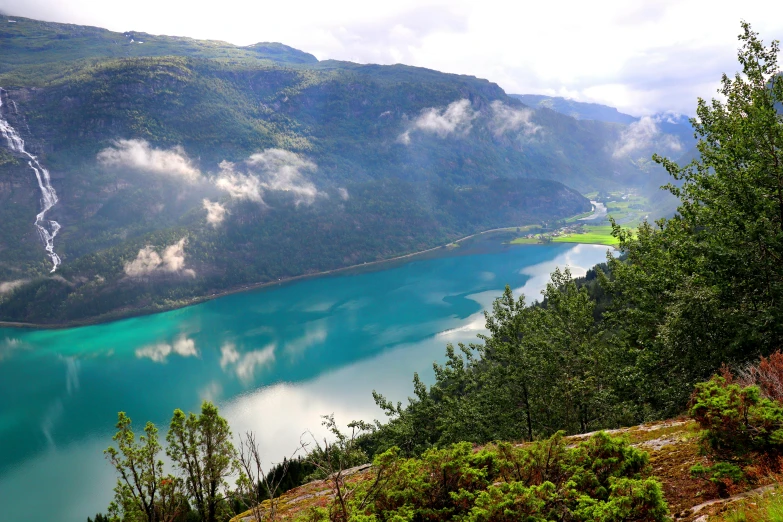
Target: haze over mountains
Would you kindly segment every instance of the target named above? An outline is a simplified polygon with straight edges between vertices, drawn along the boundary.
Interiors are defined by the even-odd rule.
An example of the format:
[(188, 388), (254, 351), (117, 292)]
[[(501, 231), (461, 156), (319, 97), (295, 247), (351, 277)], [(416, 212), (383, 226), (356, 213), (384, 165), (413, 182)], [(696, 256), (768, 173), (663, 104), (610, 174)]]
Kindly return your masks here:
[(0, 321), (62, 322), (168, 308), (230, 288), (382, 259), (440, 245), (480, 230), (558, 220), (590, 209), (590, 203), (579, 193), (625, 187), (653, 190), (668, 179), (649, 159), (653, 151), (678, 158), (693, 147), (692, 130), (679, 119), (659, 116), (634, 119), (605, 107), (509, 95), (491, 81), (401, 65), (379, 66), (316, 59), (308, 53), (271, 42), (239, 47), (224, 43), (107, 30), (0, 16), (0, 119), (24, 141), (25, 149), (49, 172), (58, 200), (45, 217), (60, 224), (53, 250), (63, 262), (55, 273), (34, 224), (41, 209), (41, 191), (26, 156), (0, 140)]

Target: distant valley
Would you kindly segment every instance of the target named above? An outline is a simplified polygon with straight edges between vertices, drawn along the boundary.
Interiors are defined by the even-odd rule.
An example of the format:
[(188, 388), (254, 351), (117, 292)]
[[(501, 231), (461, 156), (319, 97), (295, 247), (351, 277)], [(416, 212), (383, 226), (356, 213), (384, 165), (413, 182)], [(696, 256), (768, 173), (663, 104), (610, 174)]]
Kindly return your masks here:
[(11, 146), (6, 133), (0, 141), (0, 321), (63, 324), (169, 309), (224, 290), (374, 261), (434, 247), (486, 229), (541, 224), (584, 213), (592, 208), (584, 193), (630, 188), (652, 194), (668, 177), (649, 160), (653, 150), (679, 158), (694, 146), (686, 124), (658, 119), (589, 118), (562, 109), (562, 103), (509, 95), (487, 80), (401, 65), (383, 66), (319, 60), (307, 53), (271, 42), (241, 48), (224, 43), (107, 30), (0, 16), (0, 120), (24, 142), (24, 148), (49, 174), (58, 199), (44, 218), (58, 224), (52, 250), (63, 263), (56, 270), (35, 225), (43, 194), (26, 155)]

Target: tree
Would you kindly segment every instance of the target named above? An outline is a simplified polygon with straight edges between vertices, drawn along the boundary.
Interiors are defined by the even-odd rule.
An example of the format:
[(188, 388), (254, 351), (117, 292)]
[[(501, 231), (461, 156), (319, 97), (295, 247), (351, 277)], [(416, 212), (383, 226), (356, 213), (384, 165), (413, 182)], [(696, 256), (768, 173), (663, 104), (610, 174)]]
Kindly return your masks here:
[(698, 100), (697, 117), (691, 121), (699, 138), (699, 158), (684, 167), (657, 155), (653, 157), (678, 181), (666, 187), (682, 201), (674, 218), (657, 222), (657, 228), (643, 223), (635, 238), (615, 227), (624, 259), (609, 260), (613, 280), (604, 279), (613, 302), (609, 319), (617, 340), (635, 360), (628, 388), (638, 390), (638, 400), (659, 414), (672, 414), (682, 409), (694, 384), (706, 378), (723, 363), (738, 365), (783, 346), (783, 119), (780, 110), (783, 99), (783, 85), (778, 64), (779, 43), (775, 40), (767, 48), (748, 24), (743, 22), (738, 58), (743, 70), (732, 78), (724, 74), (719, 92), (724, 100)]
[[(346, 522), (350, 519), (349, 503), (355, 497), (356, 489), (348, 486), (346, 479), (350, 474), (350, 468), (359, 465), (368, 463), (370, 459), (361, 449), (357, 442), (357, 436), (371, 427), (360, 421), (351, 422), (348, 426), (351, 430), (350, 435), (343, 433), (338, 427), (333, 414), (322, 416), (322, 424), (334, 439), (330, 442), (326, 437), (320, 441), (311, 434), (313, 445), (311, 449), (307, 450), (309, 443), (302, 441), (301, 448), (307, 451), (307, 459), (317, 470), (315, 476), (326, 480), (329, 484), (334, 495), (334, 501), (331, 507), (330, 520)], [(370, 496), (365, 495), (364, 501), (369, 501)]]
[(682, 201), (679, 211), (701, 249), (703, 261), (699, 275), (705, 279), (698, 282), (701, 287), (716, 286), (716, 297), (721, 309), (718, 319), (735, 331), (726, 350), (732, 358), (739, 352), (745, 357), (749, 348), (769, 352), (770, 346), (778, 345), (783, 337), (781, 302), (783, 298), (783, 117), (779, 110), (783, 97), (783, 81), (777, 61), (779, 45), (776, 40), (766, 48), (748, 23), (742, 22), (743, 33), (738, 38), (744, 43), (737, 56), (744, 72), (731, 79), (724, 74), (720, 91), (727, 101), (712, 100), (710, 104), (699, 98), (694, 128), (701, 137), (698, 148), (702, 159), (683, 168), (663, 158), (655, 157), (677, 179), (683, 180), (682, 187), (669, 187)]
[(108, 459), (118, 472), (119, 476), (115, 490), (115, 500), (110, 504), (109, 513), (112, 520), (132, 522), (170, 522), (186, 508), (186, 502), (182, 494), (181, 481), (172, 475), (164, 475), (162, 460), (158, 457), (162, 449), (158, 439), (158, 431), (154, 424), (147, 422), (144, 433), (137, 441), (131, 425), (131, 419), (123, 412), (118, 412), (117, 432), (113, 438), (118, 448), (110, 447), (104, 452)]
[[(264, 472), (260, 445), (256, 441), (255, 434), (251, 432), (246, 432), (245, 438), (240, 437), (239, 455), (240, 477), (237, 483), (237, 492), (242, 506), (249, 506), (253, 518), (258, 521), (264, 520), (277, 521), (278, 495), (283, 491), (282, 487), (288, 478), (289, 467), (293, 463), (301, 467), (301, 460), (293, 460), (300, 447), (295, 451), (291, 458), (284, 458), (283, 462), (272, 468), (268, 473)], [(265, 500), (269, 501), (268, 508), (262, 505)]]
[(166, 453), (184, 476), (185, 489), (194, 502), (202, 521), (207, 522), (216, 522), (222, 504), (225, 500), (228, 484), (225, 479), (238, 469), (235, 451), (231, 441), (231, 432), (227, 421), (219, 415), (218, 408), (206, 400), (202, 405), (200, 415), (190, 414), (186, 416), (182, 410), (175, 409), (167, 437), (168, 447)]

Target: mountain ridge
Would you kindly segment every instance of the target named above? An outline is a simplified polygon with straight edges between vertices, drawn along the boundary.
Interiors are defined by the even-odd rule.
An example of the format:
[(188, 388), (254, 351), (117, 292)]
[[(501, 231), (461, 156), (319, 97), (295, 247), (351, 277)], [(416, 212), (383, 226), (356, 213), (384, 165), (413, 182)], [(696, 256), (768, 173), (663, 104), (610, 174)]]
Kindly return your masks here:
[[(36, 186), (21, 158), (0, 147), (0, 219), (7, 224), (0, 232), (0, 280), (11, 289), (0, 293), (0, 319), (14, 322), (61, 323), (128, 309), (160, 309), (227, 289), (393, 257), (430, 248), (487, 229), (557, 220), (589, 210), (589, 201), (576, 192), (623, 186), (657, 187), (666, 176), (646, 161), (655, 143), (630, 143), (623, 125), (575, 119), (552, 111), (531, 109), (488, 80), (402, 65), (367, 65), (316, 59), (282, 44), (257, 50), (188, 39), (153, 37), (136, 44), (137, 33), (113, 33), (98, 29), (0, 17), (0, 82), (8, 102), (0, 111), (49, 171), (60, 201), (48, 215), (62, 225), (54, 246), (64, 263), (52, 279), (31, 219), (38, 211)], [(125, 39), (118, 48), (135, 56), (106, 56), (108, 36)]]

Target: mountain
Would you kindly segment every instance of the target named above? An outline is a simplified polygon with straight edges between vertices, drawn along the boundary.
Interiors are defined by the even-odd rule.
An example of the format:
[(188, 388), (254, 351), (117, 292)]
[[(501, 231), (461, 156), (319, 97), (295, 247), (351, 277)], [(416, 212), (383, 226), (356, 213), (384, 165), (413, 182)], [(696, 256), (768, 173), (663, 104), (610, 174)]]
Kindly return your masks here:
[(678, 140), (682, 147), (682, 151), (692, 152), (696, 142), (693, 129), (687, 116), (671, 112), (659, 113), (644, 117), (637, 117), (619, 112), (616, 108), (595, 103), (580, 102), (565, 98), (531, 94), (510, 94), (509, 96), (519, 100), (532, 107), (549, 109), (572, 117), (579, 120), (591, 120), (609, 123), (619, 123), (630, 127), (642, 125), (647, 128), (639, 129), (645, 133), (656, 132), (664, 136), (670, 136)]
[(619, 123), (628, 125), (639, 120), (636, 117), (619, 112), (616, 108), (596, 103), (592, 103), (580, 102), (566, 98), (532, 94), (510, 94), (511, 97), (515, 98), (532, 107), (539, 108), (546, 108), (572, 117), (581, 120), (593, 120), (611, 123)]
[(383, 66), (324, 60), (281, 44), (265, 43), (240, 48), (226, 43), (150, 35), (0, 16), (0, 123), (6, 128), (0, 149), (0, 320), (58, 323), (165, 309), (233, 288), (383, 259), (443, 244), (484, 229), (538, 223), (585, 212), (591, 204), (576, 191), (660, 185), (665, 176), (649, 163), (649, 148), (676, 149), (663, 135), (644, 136), (642, 143), (623, 124), (575, 119), (548, 109), (532, 109), (487, 80), (401, 65)]

